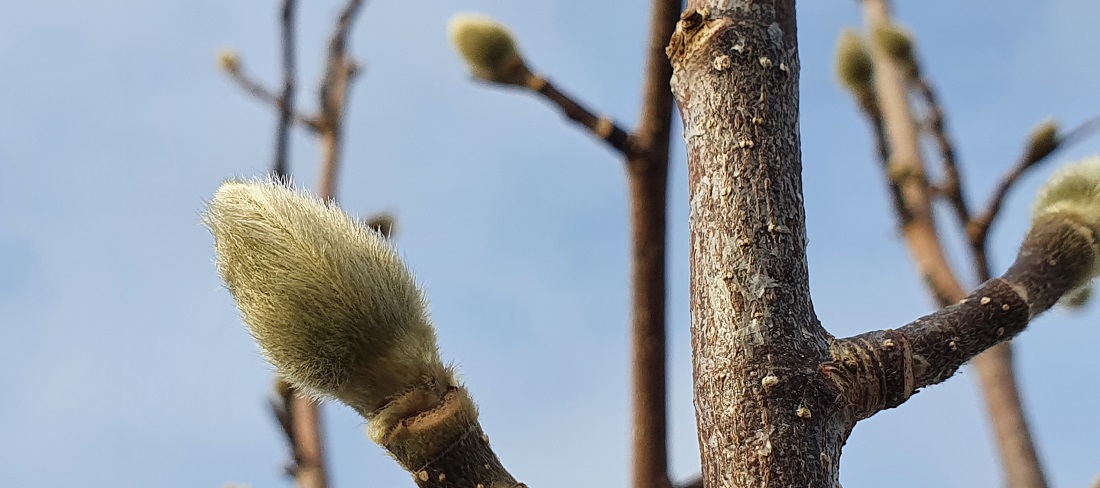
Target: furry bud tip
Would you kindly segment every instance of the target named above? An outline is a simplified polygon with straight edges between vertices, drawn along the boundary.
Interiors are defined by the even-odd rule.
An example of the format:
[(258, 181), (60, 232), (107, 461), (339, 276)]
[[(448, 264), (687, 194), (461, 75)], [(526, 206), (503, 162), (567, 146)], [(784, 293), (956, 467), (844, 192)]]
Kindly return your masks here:
[(524, 86), (532, 75), (519, 52), (512, 34), (505, 26), (486, 16), (474, 14), (456, 14), (449, 20), (448, 33), (452, 43), (466, 62), (473, 76), (487, 81), (513, 85)]
[(918, 74), (912, 36), (900, 28), (893, 25), (884, 25), (874, 29), (872, 33), (872, 39), (877, 49), (884, 53), (900, 67), (905, 72), (907, 76), (914, 77)]
[(218, 65), (220, 69), (228, 73), (236, 73), (240, 71), (242, 63), (240, 55), (238, 51), (230, 49), (222, 49), (217, 54)]
[[(1033, 223), (1042, 218), (1053, 216), (1071, 219), (1078, 224), (1087, 228), (1095, 236), (1100, 236), (1100, 156), (1094, 156), (1064, 166), (1055, 172), (1040, 189), (1033, 210)], [(1100, 259), (1096, 259), (1091, 275), (1094, 277), (1100, 275)]]
[(427, 316), (425, 300), (411, 273), (389, 241), (335, 207), (274, 180), (226, 181), (216, 192), (202, 219), (214, 237), (218, 269), (241, 312), (244, 322), (265, 356), (286, 380), (306, 393), (339, 399), (370, 419), (372, 413), (411, 391), (420, 391), (431, 400), (455, 385), (452, 371), (441, 363), (434, 329)]
[(872, 92), (873, 68), (873, 63), (863, 40), (859, 34), (851, 29), (845, 29), (841, 34), (837, 43), (835, 58), (835, 71), (839, 82), (858, 96), (864, 96)]

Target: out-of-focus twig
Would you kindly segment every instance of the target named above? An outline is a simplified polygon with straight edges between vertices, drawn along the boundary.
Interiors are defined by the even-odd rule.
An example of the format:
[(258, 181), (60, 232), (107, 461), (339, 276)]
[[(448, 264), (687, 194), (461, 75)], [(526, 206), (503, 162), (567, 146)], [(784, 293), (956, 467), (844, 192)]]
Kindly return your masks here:
[(278, 103), (279, 117), (276, 134), (276, 143), (273, 167), (273, 172), (278, 175), (286, 174), (287, 166), (287, 154), (289, 150), (289, 132), (294, 112), (294, 99), (296, 83), (296, 65), (294, 53), (295, 47), (295, 18), (296, 0), (283, 0), (280, 11), (281, 27), (283, 83), (282, 93)]
[(322, 153), (320, 174), (317, 191), (323, 200), (334, 200), (336, 196), (336, 185), (342, 141), (342, 119), (347, 100), (347, 91), (349, 83), (358, 70), (358, 65), (347, 56), (347, 44), (350, 30), (364, 3), (362, 0), (350, 0), (345, 5), (338, 17), (328, 44), (326, 62), (319, 90), (320, 117), (320, 127), (319, 134)]
[(972, 218), (967, 225), (967, 234), (975, 253), (976, 265), (982, 270), (980, 274), (985, 277), (990, 275), (987, 256), (988, 236), (990, 228), (1000, 213), (1003, 204), (1008, 193), (1025, 173), (1043, 161), (1056, 150), (1075, 143), (1100, 131), (1100, 116), (1090, 119), (1061, 136), (1055, 136), (1051, 145), (1035, 150), (1034, 140), (1030, 141), (1017, 162), (999, 181), (983, 211)]
[(946, 130), (945, 113), (937, 95), (928, 78), (918, 71), (918, 75), (912, 81), (913, 85), (925, 102), (928, 113), (928, 121), (932, 136), (935, 141), (940, 154), (943, 176), (943, 180), (939, 187), (941, 192), (949, 201), (961, 225), (965, 226), (969, 221), (971, 217), (969, 208), (962, 190), (963, 185), (959, 171), (954, 144)]
[[(281, 97), (277, 95), (257, 81), (248, 76), (241, 68), (234, 70), (226, 70), (230, 78), (240, 86), (243, 90), (261, 102), (271, 106), (281, 111), (284, 105)], [(316, 116), (308, 115), (295, 110), (288, 105), (291, 115), (292, 120), (311, 131), (316, 133), (320, 125)]]

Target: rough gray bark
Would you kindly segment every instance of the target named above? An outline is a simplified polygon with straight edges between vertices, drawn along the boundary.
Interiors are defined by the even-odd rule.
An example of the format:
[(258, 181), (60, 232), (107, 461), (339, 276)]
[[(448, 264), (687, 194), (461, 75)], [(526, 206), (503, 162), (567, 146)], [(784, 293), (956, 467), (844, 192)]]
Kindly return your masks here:
[(794, 0), (740, 1), (690, 1), (668, 50), (674, 69), (672, 86), (681, 110), (688, 153), (690, 213), (692, 338), (696, 414), (706, 487), (821, 487), (838, 486), (839, 455), (851, 423), (834, 405), (839, 390), (818, 369), (829, 357), (828, 337), (815, 316), (809, 295), (798, 123), (798, 60)]

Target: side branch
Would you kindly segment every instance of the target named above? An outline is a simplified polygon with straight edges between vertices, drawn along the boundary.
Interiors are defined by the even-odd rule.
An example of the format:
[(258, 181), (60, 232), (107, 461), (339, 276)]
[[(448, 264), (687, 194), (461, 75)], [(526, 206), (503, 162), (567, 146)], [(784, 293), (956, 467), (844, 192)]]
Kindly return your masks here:
[(1048, 215), (1037, 220), (1025, 239), (1015, 262), (1003, 276), (985, 283), (963, 300), (895, 330), (876, 331), (833, 342), (830, 349), (834, 360), (821, 366), (822, 372), (832, 378), (859, 418), (866, 418), (881, 410), (898, 406), (918, 389), (947, 380), (962, 365), (984, 351), (1019, 334), (1034, 318), (1051, 307), (1066, 293), (1089, 279), (1100, 251), (1100, 237), (1094, 229), (1074, 217), (1062, 215)]
[[(283, 99), (280, 95), (275, 95), (272, 91), (247, 75), (240, 69), (227, 70), (228, 75), (235, 82), (246, 92), (261, 102), (271, 106), (282, 112), (284, 106)], [(304, 127), (315, 133), (319, 130), (320, 124), (318, 117), (312, 116), (299, 112), (295, 111), (287, 105), (292, 114), (292, 119)]]
[(934, 89), (926, 77), (919, 75), (913, 81), (914, 86), (927, 105), (930, 129), (940, 153), (944, 179), (939, 188), (942, 193), (950, 202), (961, 225), (966, 226), (972, 216), (962, 191), (962, 184), (955, 153), (954, 145), (947, 133), (944, 112)]
[(642, 152), (636, 140), (624, 129), (618, 125), (609, 117), (596, 115), (590, 110), (560, 90), (541, 75), (532, 75), (527, 81), (527, 88), (541, 95), (559, 107), (565, 116), (586, 128), (595, 136), (604, 141), (628, 159), (638, 157)]
[(283, 0), (281, 8), (282, 52), (283, 84), (282, 93), (277, 105), (279, 109), (279, 119), (276, 134), (276, 143), (273, 170), (276, 175), (284, 175), (287, 171), (287, 155), (289, 148), (289, 131), (293, 116), (294, 108), (294, 97), (296, 81), (296, 66), (294, 54), (295, 40), (294, 12), (296, 5), (296, 0)]
[(1100, 131), (1100, 115), (1083, 123), (1063, 136), (1054, 138), (1051, 144), (1037, 144), (1035, 134), (1017, 162), (999, 182), (984, 210), (972, 218), (967, 225), (967, 234), (975, 253), (977, 266), (984, 269), (984, 275), (988, 276), (988, 261), (986, 257), (989, 230), (999, 214), (1008, 193), (1025, 173), (1042, 162), (1057, 149), (1067, 146)]

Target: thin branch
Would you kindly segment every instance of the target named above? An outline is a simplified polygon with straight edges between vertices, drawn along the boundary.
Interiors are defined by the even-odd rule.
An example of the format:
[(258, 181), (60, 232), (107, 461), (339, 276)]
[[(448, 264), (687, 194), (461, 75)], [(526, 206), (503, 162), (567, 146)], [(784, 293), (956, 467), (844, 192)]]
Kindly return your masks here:
[[(242, 70), (227, 71), (230, 78), (238, 84), (242, 89), (261, 102), (271, 106), (282, 112), (283, 108), (282, 98), (247, 75)], [(292, 110), (292, 119), (315, 134), (319, 129), (319, 117), (312, 116)]]
[(671, 485), (668, 473), (666, 303), (667, 182), (673, 103), (671, 84), (672, 68), (666, 50), (680, 17), (682, 0), (652, 0), (640, 116), (636, 131), (630, 139), (638, 141), (643, 149), (641, 153), (627, 154), (628, 176), (631, 202), (632, 258), (632, 440), (633, 488), (667, 488)]
[(859, 418), (866, 418), (881, 410), (895, 407), (906, 401), (916, 390), (947, 380), (965, 363), (986, 350), (1017, 335), (1036, 317), (1054, 305), (1064, 294), (1088, 280), (1097, 257), (1097, 243), (1100, 235), (1071, 216), (1052, 214), (1037, 220), (1026, 237), (1014, 263), (1002, 277), (988, 281), (963, 300), (895, 330), (874, 331), (834, 342), (830, 348), (834, 360), (821, 366), (821, 370), (832, 378)]
[(624, 129), (607, 116), (598, 116), (579, 102), (559, 90), (544, 77), (540, 75), (534, 75), (528, 78), (527, 88), (538, 93), (559, 107), (565, 116), (585, 127), (595, 136), (601, 139), (627, 158), (635, 158), (641, 156), (641, 149), (635, 139)]
[(282, 94), (276, 105), (279, 109), (279, 120), (277, 128), (273, 172), (280, 176), (287, 174), (287, 155), (289, 148), (289, 131), (294, 111), (294, 96), (296, 81), (296, 66), (294, 53), (295, 43), (295, 16), (296, 0), (283, 0), (281, 8), (282, 54), (283, 82)]
[[(1023, 411), (1022, 403), (1017, 393), (1010, 357), (1010, 344), (1003, 344), (990, 354), (980, 356), (975, 360), (990, 415), (998, 417), (994, 421), (995, 432), (1008, 484), (1016, 488), (1041, 488), (1046, 486), (1034, 445), (1020, 440), (1030, 440), (1030, 435), (1020, 435), (1029, 431)], [(941, 306), (946, 306), (962, 298), (965, 294), (955, 274), (947, 265), (941, 240), (930, 217), (915, 229), (922, 232), (906, 233), (906, 241), (923, 274), (931, 291)], [(880, 49), (873, 51), (876, 68), (876, 85), (880, 94), (884, 91), (890, 96), (890, 103), (883, 109), (893, 111), (889, 131), (919, 164), (920, 149), (916, 134), (910, 134), (912, 122), (905, 89), (911, 74), (919, 70), (912, 59), (908, 68), (900, 66)], [(951, 147), (940, 125), (941, 147), (948, 180), (944, 193), (952, 199), (957, 215), (962, 218), (969, 213), (965, 205)], [(873, 28), (890, 27), (891, 21), (886, 0), (863, 0), (869, 24)], [(922, 209), (930, 209), (928, 203), (931, 187), (913, 185), (913, 192), (906, 195)], [(938, 109), (934, 94), (929, 89), (924, 94), (934, 112)], [(988, 267), (977, 266), (979, 276), (988, 277)], [(938, 270), (939, 279), (928, 273), (929, 269)], [(915, 174), (924, 175), (922, 166)], [(1005, 380), (1005, 383), (991, 383), (996, 380)], [(909, 158), (894, 158), (909, 162)]]
[[(974, 363), (985, 394), (986, 404), (1009, 482), (1017, 486), (1045, 487), (1045, 479), (1023, 407), (1013, 368), (1011, 344), (1005, 343), (992, 348), (976, 358)], [(1052, 146), (1044, 147), (1041, 143), (1037, 148), (1034, 139), (1030, 141), (1019, 161), (1001, 181), (986, 211), (970, 220), (966, 229), (973, 262), (979, 281), (988, 280), (991, 276), (991, 265), (988, 253), (989, 242), (988, 230), (998, 215), (1008, 191), (1027, 170), (1035, 166), (1064, 143), (1079, 140), (1100, 126), (1100, 117), (1084, 123), (1061, 139), (1055, 139)]]
[(943, 196), (949, 200), (961, 225), (966, 226), (971, 217), (969, 208), (962, 191), (962, 184), (953, 143), (946, 131), (944, 110), (940, 104), (937, 94), (926, 77), (920, 74), (913, 81), (913, 85), (924, 100), (927, 106), (930, 128), (940, 154), (944, 179), (939, 188)]
[(861, 109), (871, 125), (876, 153), (881, 164), (883, 173), (886, 177), (886, 182), (895, 213), (898, 217), (900, 227), (904, 229), (912, 218), (907, 207), (897, 178), (893, 177), (890, 170), (890, 152), (889, 143), (881, 111), (873, 98), (857, 100)]
[(983, 275), (989, 276), (989, 267), (987, 255), (988, 237), (990, 228), (998, 216), (1008, 193), (1026, 172), (1047, 159), (1047, 157), (1058, 149), (1071, 145), (1100, 131), (1100, 115), (1083, 123), (1056, 140), (1053, 148), (1045, 152), (1034, 152), (1027, 147), (1015, 165), (1002, 178), (993, 192), (992, 196), (984, 211), (972, 218), (967, 226), (968, 237), (975, 254), (975, 265), (982, 270)]
[(342, 141), (342, 118), (347, 99), (347, 87), (358, 66), (347, 58), (347, 43), (350, 30), (356, 17), (364, 4), (363, 0), (350, 0), (340, 12), (328, 44), (328, 55), (319, 93), (319, 101), (321, 108), (321, 126), (320, 135), (322, 151), (318, 193), (325, 200), (334, 200), (336, 196), (336, 185)]
[(295, 394), (290, 403), (290, 417), (293, 422), (293, 439), (295, 443), (295, 458), (296, 464), (294, 474), (299, 488), (324, 488), (328, 487), (322, 438), (320, 410), (318, 405), (308, 398)]
[[(878, 104), (881, 109), (890, 149), (889, 178), (899, 185), (909, 220), (902, 225), (904, 236), (922, 276), (940, 304), (952, 303), (965, 294), (956, 274), (948, 262), (936, 228), (930, 202), (930, 188), (919, 143), (919, 132), (912, 117), (906, 89), (909, 77), (907, 71), (878, 47), (871, 50), (875, 70), (874, 81)], [(885, 0), (864, 0), (863, 4), (867, 23), (873, 29), (890, 25), (889, 11)]]

